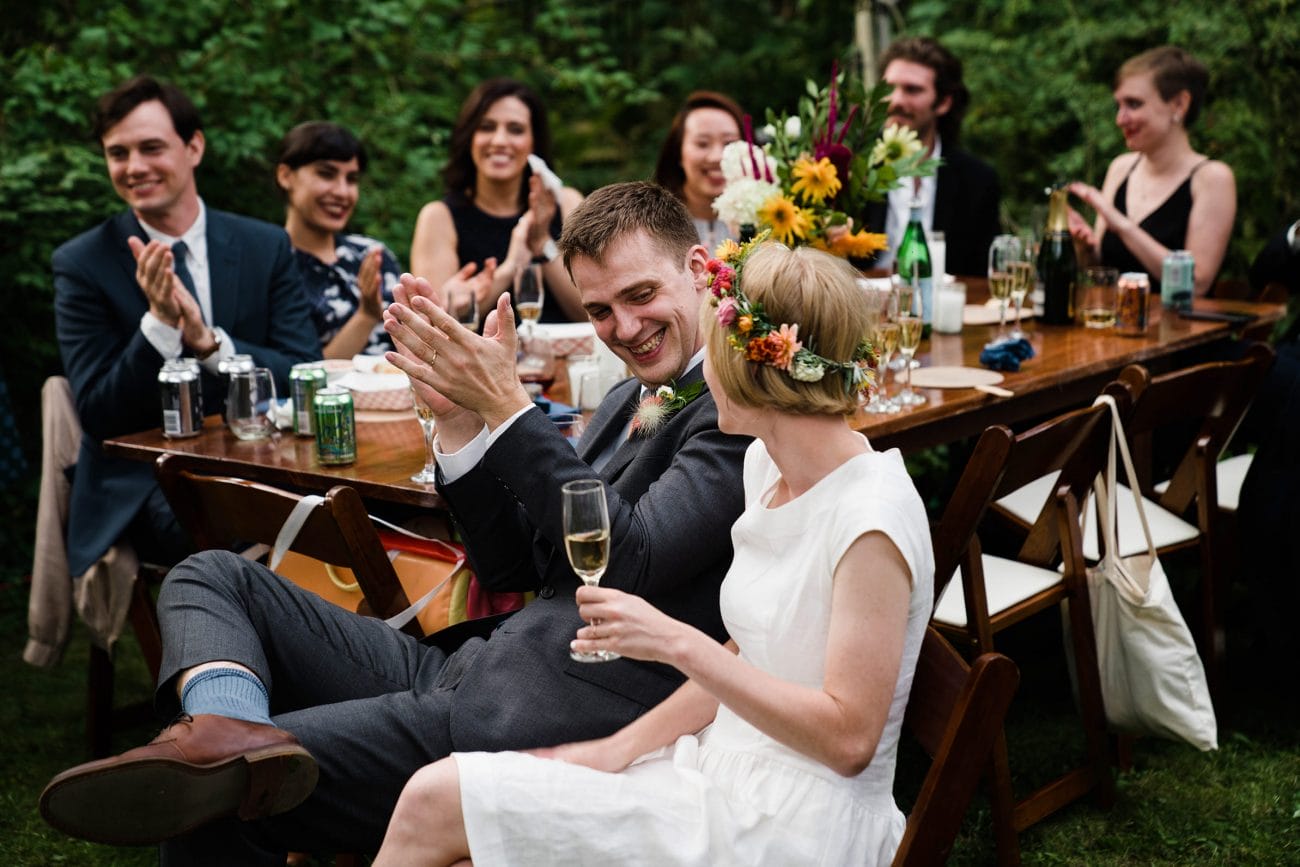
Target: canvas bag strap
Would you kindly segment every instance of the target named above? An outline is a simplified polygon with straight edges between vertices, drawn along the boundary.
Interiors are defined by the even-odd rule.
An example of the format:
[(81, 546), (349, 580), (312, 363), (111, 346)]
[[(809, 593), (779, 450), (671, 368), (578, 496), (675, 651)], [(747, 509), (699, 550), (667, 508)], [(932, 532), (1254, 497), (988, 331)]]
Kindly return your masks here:
[[(1103, 403), (1110, 407), (1112, 419), (1112, 433), (1107, 468), (1108, 501), (1105, 506), (1107, 516), (1102, 528), (1106, 535), (1107, 557), (1112, 567), (1118, 567), (1121, 562), (1116, 541), (1117, 513), (1117, 487), (1115, 454), (1117, 447), (1128, 477), (1136, 511), (1142, 528), (1150, 561), (1154, 563), (1157, 555), (1140, 491), (1136, 486), (1137, 477), (1120, 414), (1112, 396), (1103, 394), (1098, 397), (1094, 404)], [(1121, 572), (1133, 580), (1129, 570), (1121, 568), (1112, 568), (1107, 573)], [(1140, 596), (1144, 598), (1148, 588), (1140, 585)]]
[[(324, 497), (317, 495), (304, 495), (294, 506), (278, 533), (272, 549), (269, 566), (274, 572), (304, 525), (311, 511), (324, 502)], [(447, 583), (449, 576), (401, 612), (383, 621), (393, 629), (401, 629), (418, 615)], [(409, 536), (423, 538), (387, 522), (371, 517), (385, 526)], [(389, 552), (390, 559), (396, 556), (396, 552)], [(332, 574), (331, 579), (337, 581)]]

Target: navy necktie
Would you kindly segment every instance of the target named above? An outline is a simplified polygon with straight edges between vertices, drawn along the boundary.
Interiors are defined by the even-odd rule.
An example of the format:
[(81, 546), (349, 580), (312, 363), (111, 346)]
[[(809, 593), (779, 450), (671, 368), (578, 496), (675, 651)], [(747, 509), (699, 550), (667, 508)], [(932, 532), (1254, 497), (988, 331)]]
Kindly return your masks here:
[(193, 279), (186, 263), (187, 244), (183, 241), (178, 241), (171, 247), (174, 257), (174, 271), (188, 291), (198, 300), (197, 293)]

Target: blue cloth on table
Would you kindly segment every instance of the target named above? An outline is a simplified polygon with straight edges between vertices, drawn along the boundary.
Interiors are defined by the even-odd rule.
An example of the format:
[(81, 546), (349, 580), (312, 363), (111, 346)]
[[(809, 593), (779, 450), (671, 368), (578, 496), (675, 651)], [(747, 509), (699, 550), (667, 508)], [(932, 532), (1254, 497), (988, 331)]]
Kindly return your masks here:
[(563, 415), (578, 414), (582, 411), (577, 407), (572, 406), (543, 397), (535, 397), (532, 403), (552, 418)]
[(982, 351), (979, 357), (980, 364), (991, 369), (1000, 371), (1015, 372), (1019, 371), (1021, 362), (1034, 356), (1034, 350), (1027, 340), (1021, 339), (1010, 339), (987, 344)]

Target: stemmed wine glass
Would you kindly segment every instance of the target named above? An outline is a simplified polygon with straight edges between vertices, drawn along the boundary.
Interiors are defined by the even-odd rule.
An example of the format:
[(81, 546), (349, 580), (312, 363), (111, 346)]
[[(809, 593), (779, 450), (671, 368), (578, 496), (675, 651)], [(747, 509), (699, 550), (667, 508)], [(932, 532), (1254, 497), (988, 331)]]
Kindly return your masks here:
[[(562, 486), (562, 517), (566, 551), (571, 567), (587, 586), (597, 586), (608, 564), (610, 531), (604, 484), (599, 478), (566, 482)], [(583, 662), (603, 662), (619, 658), (618, 654), (611, 651), (581, 652), (570, 651), (571, 658)], [(599, 620), (593, 620), (591, 625), (599, 625)]]
[(515, 274), (513, 300), (523, 325), (524, 337), (533, 335), (534, 325), (540, 318), (545, 297), (543, 272), (541, 264), (531, 264), (519, 269)]
[(449, 291), (447, 301), (448, 313), (454, 317), (456, 321), (471, 331), (477, 331), (479, 323), (479, 312), (477, 295), (471, 287), (459, 287)]
[(411, 481), (423, 484), (434, 484), (436, 480), (436, 465), (433, 446), (435, 422), (432, 410), (424, 405), (412, 386), (413, 406), (423, 432), (426, 456), (424, 468), (411, 477)]
[(871, 399), (864, 408), (865, 412), (876, 414), (883, 413), (895, 413), (900, 411), (900, 407), (896, 401), (886, 396), (886, 381), (890, 367), (888, 362), (898, 346), (900, 327), (898, 322), (881, 320), (875, 327), (870, 337), (874, 349), (877, 355), (877, 370), (878, 382)]
[(900, 301), (898, 321), (899, 332), (898, 341), (898, 349), (905, 362), (903, 369), (905, 373), (904, 388), (894, 399), (900, 407), (911, 407), (927, 403), (925, 396), (913, 391), (912, 382), (913, 357), (919, 346), (923, 331), (923, 321), (912, 305), (913, 298), (918, 303), (920, 298), (915, 298), (915, 293), (909, 293), (908, 304), (905, 308), (901, 296)]
[(1006, 339), (1008, 335), (1006, 329), (1007, 300), (1011, 295), (1016, 279), (1014, 272), (1016, 265), (1022, 262), (1021, 245), (1019, 239), (1012, 235), (997, 235), (989, 247), (988, 268), (989, 290), (991, 296), (1000, 302), (1000, 322), (996, 340)]

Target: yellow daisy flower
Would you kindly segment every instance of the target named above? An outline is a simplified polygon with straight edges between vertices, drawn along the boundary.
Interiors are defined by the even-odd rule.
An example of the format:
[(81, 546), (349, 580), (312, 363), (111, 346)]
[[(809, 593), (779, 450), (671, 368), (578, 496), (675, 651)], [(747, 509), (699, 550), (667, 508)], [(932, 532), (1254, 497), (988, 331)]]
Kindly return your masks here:
[(891, 123), (884, 128), (880, 139), (872, 150), (871, 164), (893, 163), (916, 154), (922, 149), (922, 145), (915, 131), (908, 127)]
[(834, 197), (840, 190), (842, 185), (834, 165), (826, 157), (814, 162), (811, 158), (803, 157), (798, 160), (791, 169), (792, 176), (796, 179), (791, 188), (793, 192), (807, 202), (814, 204), (822, 204), (826, 199)]
[(774, 238), (788, 245), (793, 245), (796, 238), (801, 240), (805, 238), (810, 228), (809, 218), (805, 212), (783, 195), (778, 194), (771, 197), (761, 206), (757, 214), (760, 222), (770, 227)]
[(717, 247), (714, 252), (714, 258), (730, 263), (740, 251), (740, 247), (733, 239), (724, 239)]

